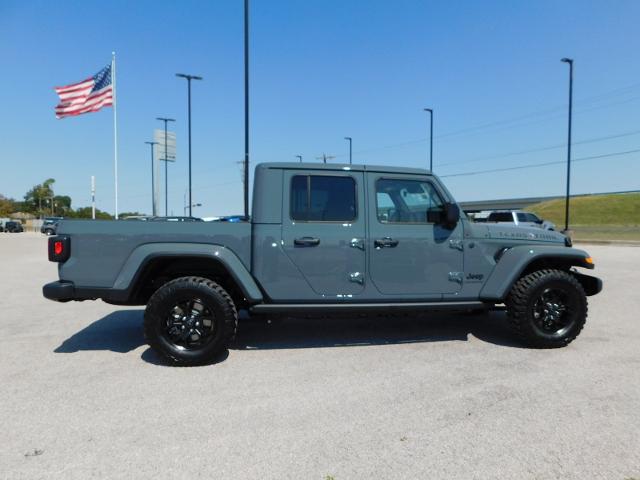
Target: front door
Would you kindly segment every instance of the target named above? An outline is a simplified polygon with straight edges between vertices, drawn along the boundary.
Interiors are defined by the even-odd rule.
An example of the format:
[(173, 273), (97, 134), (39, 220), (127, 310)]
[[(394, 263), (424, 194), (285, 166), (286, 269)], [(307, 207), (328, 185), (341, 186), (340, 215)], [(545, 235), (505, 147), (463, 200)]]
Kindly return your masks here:
[(330, 172), (297, 170), (285, 171), (284, 178), (282, 237), (284, 251), (303, 276), (313, 291), (320, 296), (328, 299), (349, 298), (363, 291), (365, 276), (365, 243), (364, 176), (363, 172)]
[(462, 239), (463, 233), (461, 221), (451, 230), (442, 225), (428, 222), (427, 211), (442, 211), (446, 196), (428, 176), (398, 176), (367, 172), (370, 228), (369, 244), (370, 258), (369, 272), (373, 283), (379, 292), (386, 295), (420, 295), (427, 299), (439, 299), (441, 294), (454, 293), (461, 288), (463, 265)]

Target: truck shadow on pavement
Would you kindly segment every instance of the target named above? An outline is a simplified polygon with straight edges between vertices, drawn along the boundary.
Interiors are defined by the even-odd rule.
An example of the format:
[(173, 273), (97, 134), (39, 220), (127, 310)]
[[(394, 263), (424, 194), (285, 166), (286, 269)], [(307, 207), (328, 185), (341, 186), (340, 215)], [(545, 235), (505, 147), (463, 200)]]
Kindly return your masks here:
[(143, 310), (117, 310), (94, 322), (65, 340), (61, 345), (54, 350), (55, 353), (73, 353), (81, 351), (111, 351), (119, 353), (127, 353), (145, 344), (142, 327), (143, 315)]
[[(522, 348), (507, 328), (507, 321), (502, 311), (475, 315), (455, 313), (434, 313), (427, 315), (369, 315), (346, 317), (323, 317), (278, 319), (269, 324), (266, 317), (248, 318), (245, 314), (241, 316), (238, 335), (229, 348), (233, 350), (263, 350), (337, 347), (436, 342), (468, 341), (472, 336), (484, 342), (506, 347)], [(103, 350), (119, 353), (126, 353), (145, 345), (142, 328), (143, 310), (119, 310), (105, 316), (68, 338), (54, 352), (59, 353), (68, 353)], [(154, 352), (148, 348), (142, 355), (143, 360), (158, 365), (167, 364)], [(211, 363), (219, 363), (228, 357), (227, 351)]]

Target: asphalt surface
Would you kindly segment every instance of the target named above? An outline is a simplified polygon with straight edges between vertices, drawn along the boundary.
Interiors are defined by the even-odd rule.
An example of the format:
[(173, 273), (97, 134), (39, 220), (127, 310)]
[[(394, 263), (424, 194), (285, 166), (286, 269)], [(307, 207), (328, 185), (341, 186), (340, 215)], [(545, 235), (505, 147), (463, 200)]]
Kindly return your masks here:
[(274, 326), (251, 320), (241, 323), (237, 342), (217, 364), (195, 368), (168, 368), (143, 342), (140, 308), (119, 308), (99, 302), (52, 303), (41, 296), (41, 285), (56, 278), (56, 265), (46, 262), (46, 239), (36, 234), (0, 234), (0, 310), (0, 479), (175, 478), (304, 479), (626, 479), (640, 476), (640, 247), (585, 246), (596, 260), (596, 273), (606, 281), (603, 294), (590, 298), (590, 316), (583, 334), (567, 348), (547, 351), (526, 349), (513, 342), (500, 312), (482, 316), (444, 315), (418, 317), (288, 320)]

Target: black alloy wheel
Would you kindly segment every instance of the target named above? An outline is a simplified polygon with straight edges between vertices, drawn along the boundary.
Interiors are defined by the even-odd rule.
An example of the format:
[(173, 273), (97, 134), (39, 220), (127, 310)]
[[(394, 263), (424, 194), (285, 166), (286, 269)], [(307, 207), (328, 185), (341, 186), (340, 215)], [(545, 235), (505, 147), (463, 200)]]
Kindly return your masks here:
[(173, 364), (183, 366), (199, 365), (210, 363), (218, 355), (226, 350), (228, 344), (235, 334), (237, 329), (238, 315), (233, 300), (223, 287), (210, 279), (199, 277), (180, 277), (165, 284), (152, 295), (147, 304), (144, 317), (144, 334), (149, 345)]
[(582, 286), (575, 276), (564, 270), (547, 269), (533, 272), (520, 278), (513, 286), (505, 302), (509, 322), (514, 331), (526, 345), (536, 348), (554, 348), (566, 346), (576, 338), (581, 331), (586, 321), (588, 308), (586, 295)]

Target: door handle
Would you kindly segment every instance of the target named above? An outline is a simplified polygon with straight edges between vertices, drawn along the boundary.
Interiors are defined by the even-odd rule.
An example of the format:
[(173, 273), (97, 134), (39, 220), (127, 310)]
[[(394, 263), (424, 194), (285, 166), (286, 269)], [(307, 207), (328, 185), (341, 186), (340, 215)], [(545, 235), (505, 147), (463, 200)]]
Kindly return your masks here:
[(365, 244), (364, 239), (360, 238), (353, 238), (350, 242), (350, 247), (359, 249), (364, 251), (365, 249)]
[(385, 237), (380, 239), (375, 239), (374, 244), (375, 248), (393, 248), (397, 246), (399, 242), (398, 240), (393, 239), (389, 237)]
[(314, 247), (319, 245), (320, 243), (320, 239), (312, 237), (300, 237), (302, 238), (298, 238), (294, 239), (294, 246), (310, 247)]

